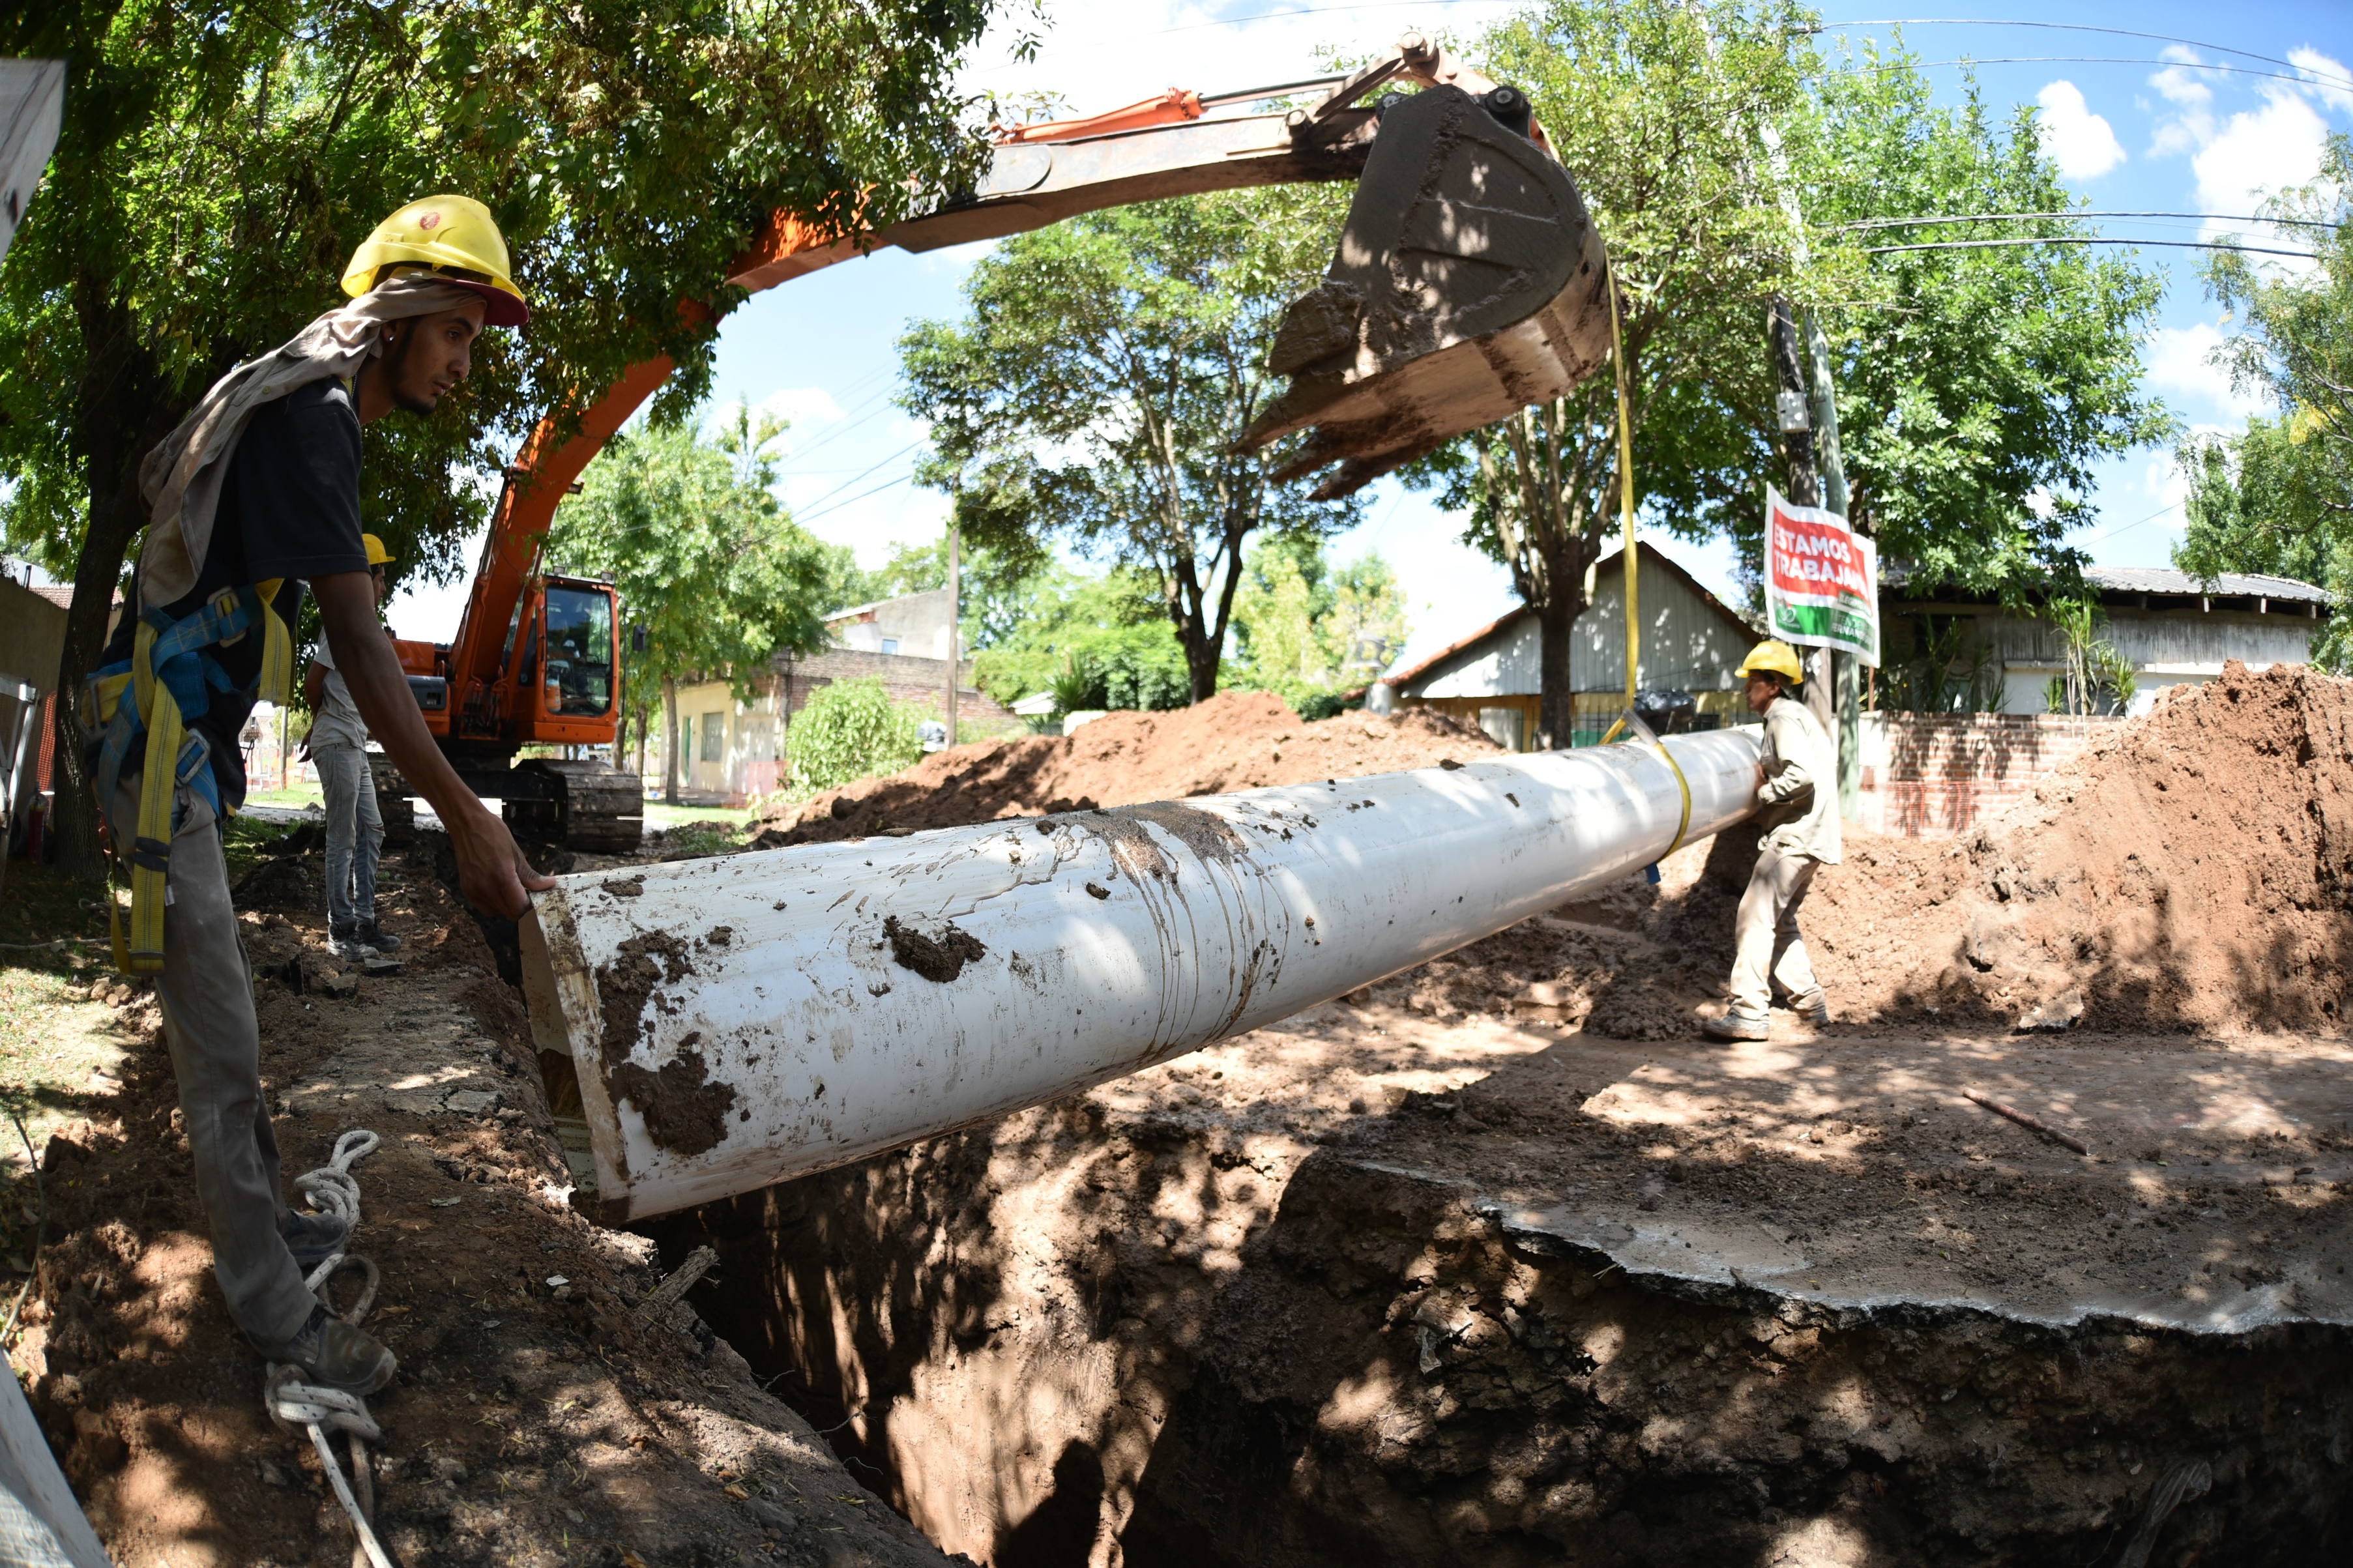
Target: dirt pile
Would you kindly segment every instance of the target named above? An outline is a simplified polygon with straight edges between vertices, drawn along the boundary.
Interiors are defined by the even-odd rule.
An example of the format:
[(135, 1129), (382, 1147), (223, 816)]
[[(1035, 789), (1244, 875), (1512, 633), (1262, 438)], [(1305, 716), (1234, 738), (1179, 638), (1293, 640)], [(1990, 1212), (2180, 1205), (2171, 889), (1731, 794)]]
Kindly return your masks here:
[(754, 847), (763, 848), (955, 826), (1000, 818), (1124, 805), (1425, 767), (1494, 752), (1496, 745), (1477, 730), (1426, 710), (1404, 710), (1389, 719), (1354, 711), (1313, 723), (1301, 721), (1280, 699), (1265, 692), (1225, 692), (1187, 710), (1113, 713), (1066, 737), (1030, 737), (946, 749), (898, 775), (860, 781), (807, 802), (771, 808)]
[(2353, 964), (2353, 684), (2301, 667), (2275, 666), (2258, 675), (2233, 662), (2217, 682), (2177, 694), (2042, 784), (2026, 803), (1966, 839), (1944, 845), (1862, 837), (1851, 841), (1847, 864), (1820, 878), (1804, 919), (1820, 967), (1835, 976), (1848, 1012), (1973, 1015), (2028, 1024), (2147, 1029), (2337, 1031)]

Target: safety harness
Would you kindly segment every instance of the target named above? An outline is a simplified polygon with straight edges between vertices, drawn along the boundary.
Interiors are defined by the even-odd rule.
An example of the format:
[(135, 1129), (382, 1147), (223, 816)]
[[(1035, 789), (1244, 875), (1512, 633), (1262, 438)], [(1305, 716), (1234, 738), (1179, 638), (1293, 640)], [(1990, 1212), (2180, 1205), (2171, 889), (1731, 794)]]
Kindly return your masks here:
[[(85, 684), (83, 721), (90, 730), (103, 729), (95, 781), (101, 811), (111, 815), (123, 765), (145, 737), (138, 819), (128, 844), (116, 826), (113, 848), (128, 870), (132, 900), (127, 942), (119, 907), (109, 900), (114, 963), (124, 973), (157, 973), (164, 964), (164, 924), (171, 841), (178, 825), (176, 787), (185, 786), (203, 797), (221, 820), (233, 814), (212, 773), (210, 742), (194, 726), (219, 692), (248, 702), (263, 700), (282, 706), (290, 700), (293, 660), (290, 630), (274, 605), (283, 578), (221, 590), (198, 611), (176, 620), (156, 608), (141, 610), (130, 659), (101, 667)], [(258, 632), (264, 641), (259, 678), (249, 686), (237, 687), (216, 653)]]

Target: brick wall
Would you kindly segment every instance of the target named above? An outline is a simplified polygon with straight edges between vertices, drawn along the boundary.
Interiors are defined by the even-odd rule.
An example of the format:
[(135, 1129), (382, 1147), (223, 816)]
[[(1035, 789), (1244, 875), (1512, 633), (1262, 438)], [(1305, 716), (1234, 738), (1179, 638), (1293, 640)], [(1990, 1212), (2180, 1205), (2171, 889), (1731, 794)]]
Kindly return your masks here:
[[(775, 679), (782, 685), (787, 733), (791, 716), (801, 711), (815, 690), (838, 679), (879, 678), (892, 700), (920, 705), (927, 702), (935, 710), (944, 711), (947, 661), (908, 655), (890, 655), (836, 647), (802, 659), (778, 658), (773, 667)], [(959, 683), (957, 699), (959, 723), (976, 721), (1018, 721), (1013, 714), (974, 687)], [(971, 670), (971, 661), (965, 660), (964, 671)]]
[(1945, 838), (1962, 834), (2023, 798), (2036, 780), (2072, 761), (2095, 738), (2126, 721), (2120, 718), (1999, 714), (1943, 715), (1866, 713), (1862, 725), (1862, 824), (1873, 831), (1921, 838)]

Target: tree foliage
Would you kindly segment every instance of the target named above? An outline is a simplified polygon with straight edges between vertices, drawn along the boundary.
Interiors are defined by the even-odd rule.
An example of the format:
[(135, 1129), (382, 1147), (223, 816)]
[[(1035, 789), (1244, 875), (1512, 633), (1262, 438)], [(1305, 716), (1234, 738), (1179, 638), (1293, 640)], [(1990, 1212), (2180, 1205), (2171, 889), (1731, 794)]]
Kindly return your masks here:
[(818, 689), (794, 719), (786, 736), (795, 794), (812, 795), (865, 777), (897, 772), (913, 763), (923, 753), (915, 710), (892, 700), (878, 678), (837, 680)]
[(746, 700), (775, 651), (815, 652), (826, 645), (824, 620), (835, 579), (828, 552), (793, 521), (776, 501), (774, 445), (784, 426), (739, 406), (713, 437), (705, 437), (696, 425), (638, 421), (610, 444), (584, 471), (582, 493), (560, 506), (546, 552), (551, 563), (614, 578), (632, 632), (624, 641), (624, 700), (642, 735), (657, 701), (676, 681), (695, 676), (725, 678)]
[(931, 421), (934, 453), (926, 480), (953, 493), (965, 538), (1017, 557), (1055, 539), (1147, 578), (1187, 658), (1189, 691), (1196, 701), (1215, 690), (1245, 542), (1253, 533), (1324, 535), (1359, 517), (1356, 502), (1310, 502), (1299, 488), (1269, 484), (1282, 451), (1237, 452), (1232, 444), (1282, 386), (1264, 368), (1265, 351), (1287, 302), (1320, 280), (1345, 204), (1326, 188), (1284, 188), (1162, 201), (1091, 215), (1007, 241), (971, 273), (965, 321), (918, 322), (901, 341), (905, 407)]
[(2296, 232), (2318, 255), (2318, 266), (2301, 273), (2263, 267), (2253, 258), (2221, 253), (2208, 265), (2209, 289), (2243, 325), (2217, 355), (2242, 389), (2269, 395), (2283, 411), (2277, 417), (2252, 416), (2244, 431), (2230, 437), (2192, 436), (2178, 454), (2189, 478), (2188, 530), (2173, 555), (2179, 566), (2210, 582), (2222, 572), (2263, 573), (2296, 578), (2329, 588), (2336, 608), (2314, 646), (2315, 659), (2339, 672), (2353, 671), (2353, 634), (2345, 607), (2353, 591), (2353, 141), (2333, 137), (2319, 179), (2308, 186), (2284, 192), (2262, 209), (2266, 216), (2306, 221)]
[(979, 154), (949, 78), (987, 17), (987, 0), (699, 0), (651, 7), (625, 0), (417, 0), (385, 5), (310, 0), (264, 6), (212, 0), (53, 0), (0, 16), (0, 54), (68, 59), (63, 129), (50, 168), (0, 271), (0, 458), (6, 542), (75, 583), (61, 682), (73, 689), (95, 655), (129, 545), (146, 521), (134, 485), (139, 458), (235, 363), (269, 350), (338, 300), (341, 268), (376, 220), (417, 195), (455, 190), (483, 199), (501, 221), (535, 315), (527, 330), (487, 334), (469, 381), (431, 420), (385, 419), (368, 430), (363, 514), (411, 570), (454, 574), (459, 542), (480, 523), (507, 454), (544, 411), (659, 353), (681, 367), (659, 407), (675, 416), (702, 398), (713, 334), (680, 312), (681, 295), (727, 308), (726, 265), (773, 209), (834, 229), (893, 218), (924, 191), (953, 187)]
[(1187, 663), (1154, 584), (1136, 574), (1121, 571), (1089, 576), (1055, 563), (1032, 573), (1007, 600), (1004, 625), (986, 629), (984, 640), (976, 639), (976, 681), (993, 699), (1007, 706), (1040, 691), (1055, 694), (1058, 712), (1092, 709), (1161, 710), (1184, 706), (1192, 700)]
[(1377, 552), (1338, 566), (1329, 563), (1319, 541), (1279, 537), (1261, 542), (1249, 553), (1234, 612), (1240, 642), (1229, 684), (1273, 690), (1298, 709), (1376, 679), (1403, 647), (1408, 629), (1405, 604), (1394, 573)]
[[(1788, 474), (1764, 331), (1769, 300), (1780, 294), (1810, 310), (1830, 342), (1854, 521), (1879, 535), (1883, 559), (1996, 594), (2072, 572), (2078, 563), (2062, 538), (2084, 515), (2093, 464), (2165, 433), (2163, 411), (2138, 395), (2138, 349), (2161, 290), (2155, 277), (2128, 259), (2070, 247), (1864, 256), (1866, 246), (1976, 236), (1968, 227), (1857, 232), (1851, 223), (1935, 214), (2062, 210), (2075, 204), (2039, 146), (2031, 109), (1999, 121), (1966, 84), (1960, 106), (1939, 107), (1908, 54), (1873, 52), (1825, 65), (1814, 53), (1808, 13), (1776, 0), (1556, 0), (1488, 34), (1482, 58), (1490, 74), (1524, 85), (1603, 232), (1620, 290), (1637, 487), (1646, 520), (1694, 539), (1726, 533), (1757, 556), (1765, 477)], [(1520, 594), (1545, 617), (1546, 728), (1560, 733), (1567, 721), (1567, 630), (1585, 607), (1584, 574), (1612, 541), (1617, 499), (1615, 384), (1606, 372), (1570, 395), (1465, 439), (1429, 468), (1471, 521), (1466, 538), (1511, 567)]]
[[(1921, 581), (1952, 583), (1997, 595), (2050, 580), (2066, 587), (2083, 563), (2063, 537), (2094, 515), (2088, 499), (2097, 462), (2168, 436), (2172, 425), (2158, 404), (2140, 394), (2140, 351), (2162, 294), (2162, 279), (2130, 255), (2063, 244), (1860, 256), (1860, 247), (1919, 242), (2084, 236), (2078, 221), (1852, 230), (1842, 225), (1934, 214), (2061, 212), (2080, 205), (2041, 146), (2032, 107), (1997, 116), (1965, 77), (1959, 103), (1939, 107), (1911, 55), (1868, 50), (1822, 77), (1800, 200), (1825, 254), (1807, 285), (1831, 347), (1852, 521)], [(1762, 509), (1739, 503), (1728, 476), (1715, 497), (1693, 495), (1691, 514), (1748, 542), (1758, 537)], [(1757, 407), (1750, 422), (1761, 431), (1770, 409)]]
[[(1603, 234), (1620, 298), (1630, 417), (1640, 481), (1686, 515), (1700, 493), (1720, 505), (1725, 477), (1738, 474), (1753, 491), (1760, 435), (1748, 414), (1771, 403), (1771, 379), (1762, 349), (1761, 311), (1767, 298), (1793, 288), (1795, 237), (1767, 150), (1769, 140), (1800, 125), (1811, 56), (1798, 36), (1806, 13), (1786, 0), (1551, 0), (1492, 29), (1476, 50), (1488, 75), (1524, 89)], [(1505, 564), (1544, 626), (1544, 731), (1564, 744), (1570, 728), (1569, 630), (1587, 605), (1587, 574), (1616, 531), (1619, 428), (1614, 376), (1608, 370), (1570, 393), (1462, 439), (1430, 467), (1446, 483), (1446, 505), (1468, 514), (1467, 540)]]

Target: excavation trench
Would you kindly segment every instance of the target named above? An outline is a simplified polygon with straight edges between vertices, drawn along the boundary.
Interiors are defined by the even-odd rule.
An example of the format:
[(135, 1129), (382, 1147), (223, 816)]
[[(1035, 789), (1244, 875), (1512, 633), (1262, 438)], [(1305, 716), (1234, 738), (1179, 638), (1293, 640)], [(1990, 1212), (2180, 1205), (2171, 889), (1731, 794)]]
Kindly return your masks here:
[[(1780, 1016), (1771, 1044), (1725, 1050), (1694, 1038), (1691, 1008), (1719, 982), (1746, 847), (1729, 834), (1669, 861), (1663, 881), (1563, 908), (1336, 1002), (1050, 1106), (649, 1225), (666, 1258), (708, 1242), (723, 1262), (696, 1309), (940, 1547), (987, 1563), (2299, 1563), (2343, 1550), (2351, 1487), (2353, 1110), (2338, 1022), (2353, 956), (2353, 689), (2301, 671), (2233, 672), (2196, 698), (2169, 702), (1967, 844), (1857, 841), (1810, 904), (1810, 935), (1848, 1019), (1816, 1034)], [(1989, 1100), (2084, 1144), (2082, 1153), (1985, 1107)], [(808, 809), (786, 837), (845, 819)]]
[[(2253, 1186), (2218, 1196), (2236, 1229), (2263, 1230), (2305, 1295), (2258, 1266), (2197, 1299), (2090, 1284), (2053, 1289), (2040, 1258), (1954, 1266), (1938, 1254), (1991, 1254), (1999, 1226), (2047, 1223), (2037, 1208), (2130, 1205), (2133, 1175), (2013, 1140), (1978, 1196), (1976, 1169), (1921, 1163), (1909, 1226), (1945, 1246), (1852, 1246), (1870, 1207), (1899, 1205), (1888, 1171), (1793, 1149), (1785, 1125), (1733, 1152), (1614, 1117), (1641, 1055), (1573, 1037), (1522, 1051), (1509, 1025), (1456, 1025), (1452, 1050), (1393, 1019), (1427, 1090), (1404, 1089), (1340, 1043), (1384, 1010), (1306, 1019), (1058, 1106), (681, 1216), (655, 1230), (666, 1254), (709, 1242), (723, 1268), (697, 1307), (872, 1486), (945, 1550), (993, 1564), (1763, 1563), (2305, 1562), (2344, 1539), (2348, 1470), (2353, 1349), (2334, 1260), (2347, 1256), (2341, 1211), (2327, 1190)], [(1271, 1106), (1250, 1051), (1321, 1058), (1320, 1089)], [(2081, 1272), (2130, 1280), (2122, 1237)], [(1960, 1125), (1967, 1112), (1927, 1096), (1931, 1121)]]

